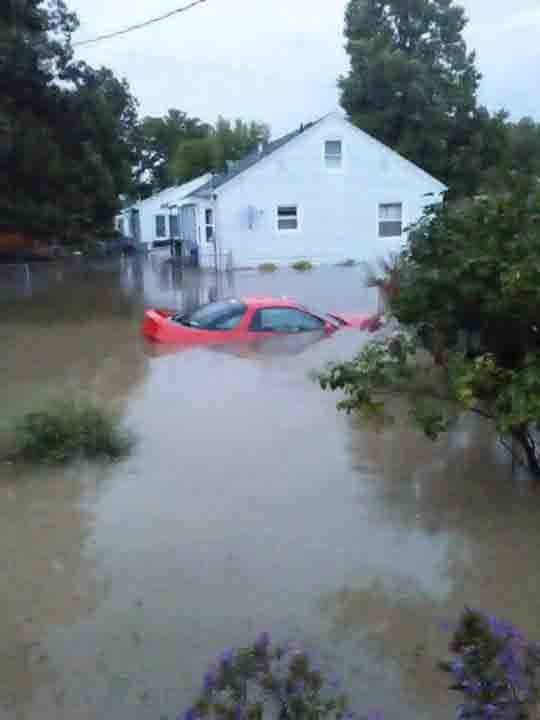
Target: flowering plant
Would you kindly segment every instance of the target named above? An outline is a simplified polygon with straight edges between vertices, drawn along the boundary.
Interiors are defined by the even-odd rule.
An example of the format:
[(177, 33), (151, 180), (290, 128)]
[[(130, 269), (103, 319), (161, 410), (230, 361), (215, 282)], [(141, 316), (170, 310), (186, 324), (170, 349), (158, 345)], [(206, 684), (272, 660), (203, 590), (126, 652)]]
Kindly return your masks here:
[[(278, 718), (282, 720), (353, 720), (346, 696), (339, 693), (337, 682), (328, 680), (308, 652), (293, 646), (285, 648), (272, 645), (269, 634), (263, 631), (252, 646), (235, 651), (231, 649), (225, 651), (220, 658), (205, 674), (201, 693), (190, 708), (180, 716), (179, 720), (200, 720), (207, 718), (214, 720), (260, 720), (264, 717)], [(381, 718), (380, 714), (371, 714), (369, 718)]]
[(463, 694), (464, 699), (459, 712), (460, 718), (482, 718), (486, 720), (525, 720), (532, 717), (539, 699), (538, 670), (540, 666), (540, 648), (535, 644), (527, 642), (523, 634), (512, 625), (478, 610), (466, 609), (456, 628), (449, 648), (457, 656), (455, 661), (443, 665), (453, 676), (452, 689), (457, 690)]

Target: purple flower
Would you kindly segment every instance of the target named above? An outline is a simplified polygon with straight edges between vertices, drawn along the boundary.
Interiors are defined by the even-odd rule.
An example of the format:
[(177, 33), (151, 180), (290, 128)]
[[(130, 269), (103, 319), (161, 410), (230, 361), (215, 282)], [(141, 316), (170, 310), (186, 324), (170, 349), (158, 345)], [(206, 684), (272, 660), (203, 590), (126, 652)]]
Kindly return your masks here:
[(204, 691), (210, 691), (215, 688), (216, 684), (216, 674), (212, 670), (205, 673), (203, 681), (203, 687)]
[(178, 717), (178, 720), (197, 720), (196, 710), (192, 707), (191, 707)]
[(455, 627), (455, 623), (452, 623), (447, 620), (440, 620), (438, 623), (439, 628), (444, 632), (450, 632), (454, 630), (456, 626)]
[(239, 704), (237, 704), (235, 708), (235, 720), (242, 720), (243, 716), (243, 710), (241, 705)]
[(266, 650), (270, 644), (271, 640), (270, 633), (266, 631), (260, 633), (256, 640), (255, 645), (257, 649)]
[(229, 648), (224, 651), (221, 655), (221, 662), (225, 665), (230, 665), (232, 662), (234, 658), (234, 652), (233, 650)]
[(294, 690), (294, 692), (299, 694), (305, 691), (305, 684), (304, 680), (300, 679), (295, 683)]
[(460, 661), (456, 661), (452, 663), (451, 669), (452, 673), (458, 677), (461, 681), (464, 671), (464, 666), (463, 662)]
[(373, 709), (375, 710), (370, 710), (368, 713), (367, 720), (384, 720), (384, 716), (382, 711), (377, 709)]
[(484, 706), (484, 720), (491, 720), (495, 715), (497, 711), (497, 709), (496, 705), (492, 704), (488, 704)]

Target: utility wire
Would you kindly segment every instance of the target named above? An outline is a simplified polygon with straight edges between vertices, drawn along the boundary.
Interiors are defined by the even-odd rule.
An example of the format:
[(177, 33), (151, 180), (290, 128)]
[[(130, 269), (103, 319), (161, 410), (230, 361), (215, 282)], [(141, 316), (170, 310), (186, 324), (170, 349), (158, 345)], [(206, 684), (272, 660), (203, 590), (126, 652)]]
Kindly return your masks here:
[(90, 39), (76, 42), (73, 43), (73, 47), (79, 47), (92, 44), (117, 37), (152, 25), (170, 18), (176, 15), (187, 11), (207, 1), (205, 0), (194, 0), (187, 5), (175, 9), (160, 16), (138, 24), (124, 28), (124, 29), (106, 34), (100, 35)]

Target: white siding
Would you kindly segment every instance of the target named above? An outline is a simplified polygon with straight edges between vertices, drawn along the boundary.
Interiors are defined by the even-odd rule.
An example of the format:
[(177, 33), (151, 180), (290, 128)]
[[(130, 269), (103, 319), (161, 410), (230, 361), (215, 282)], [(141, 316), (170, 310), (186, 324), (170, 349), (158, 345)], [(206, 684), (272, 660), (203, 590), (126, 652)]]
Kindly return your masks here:
[[(150, 244), (158, 240), (168, 239), (169, 235), (169, 210), (166, 208), (162, 208), (162, 205), (169, 204), (175, 204), (180, 205), (185, 202), (188, 195), (196, 190), (210, 179), (210, 175), (206, 174), (180, 186), (168, 188), (151, 197), (137, 203), (132, 207), (139, 211), (141, 234), (141, 242), (145, 244)], [(156, 236), (156, 215), (165, 215), (166, 234), (165, 238)], [(130, 211), (130, 208), (122, 213), (127, 217)], [(124, 226), (128, 227), (127, 218)]]
[[(424, 206), (434, 202), (434, 198), (425, 198), (424, 193), (436, 193), (437, 199), (445, 188), (442, 184), (354, 127), (338, 114), (333, 114), (219, 189), (215, 212), (218, 252), (225, 254), (232, 250), (235, 267), (253, 266), (265, 261), (288, 263), (301, 258), (323, 263), (334, 263), (350, 258), (360, 261), (371, 261), (400, 249), (406, 238), (378, 238), (378, 204), (403, 203), (403, 227), (420, 218)], [(298, 207), (298, 230), (279, 231), (277, 226), (277, 209), (278, 205)], [(343, 156), (341, 169), (326, 168), (324, 148), (326, 140), (341, 140)]]

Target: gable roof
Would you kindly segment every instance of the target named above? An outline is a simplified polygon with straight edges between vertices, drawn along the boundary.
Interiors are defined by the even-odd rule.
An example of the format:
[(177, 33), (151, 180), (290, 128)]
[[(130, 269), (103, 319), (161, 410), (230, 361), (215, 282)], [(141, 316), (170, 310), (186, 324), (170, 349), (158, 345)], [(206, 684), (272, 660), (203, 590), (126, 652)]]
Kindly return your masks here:
[(302, 125), (298, 129), (287, 134), (271, 142), (264, 145), (261, 151), (255, 150), (234, 164), (230, 170), (213, 176), (210, 180), (189, 195), (191, 197), (204, 197), (222, 186), (276, 151), (307, 130), (322, 122), (327, 116), (324, 116), (316, 120)]
[(307, 131), (318, 125), (330, 117), (337, 117), (370, 142), (377, 145), (389, 154), (394, 156), (411, 169), (433, 182), (437, 183), (441, 188), (440, 192), (444, 192), (448, 189), (446, 185), (420, 167), (360, 128), (356, 126), (340, 112), (332, 112), (316, 120), (300, 126), (298, 129), (264, 146), (261, 152), (256, 150), (239, 161), (228, 171), (215, 175), (207, 182), (189, 194), (187, 198), (208, 198), (212, 193), (284, 146)]

